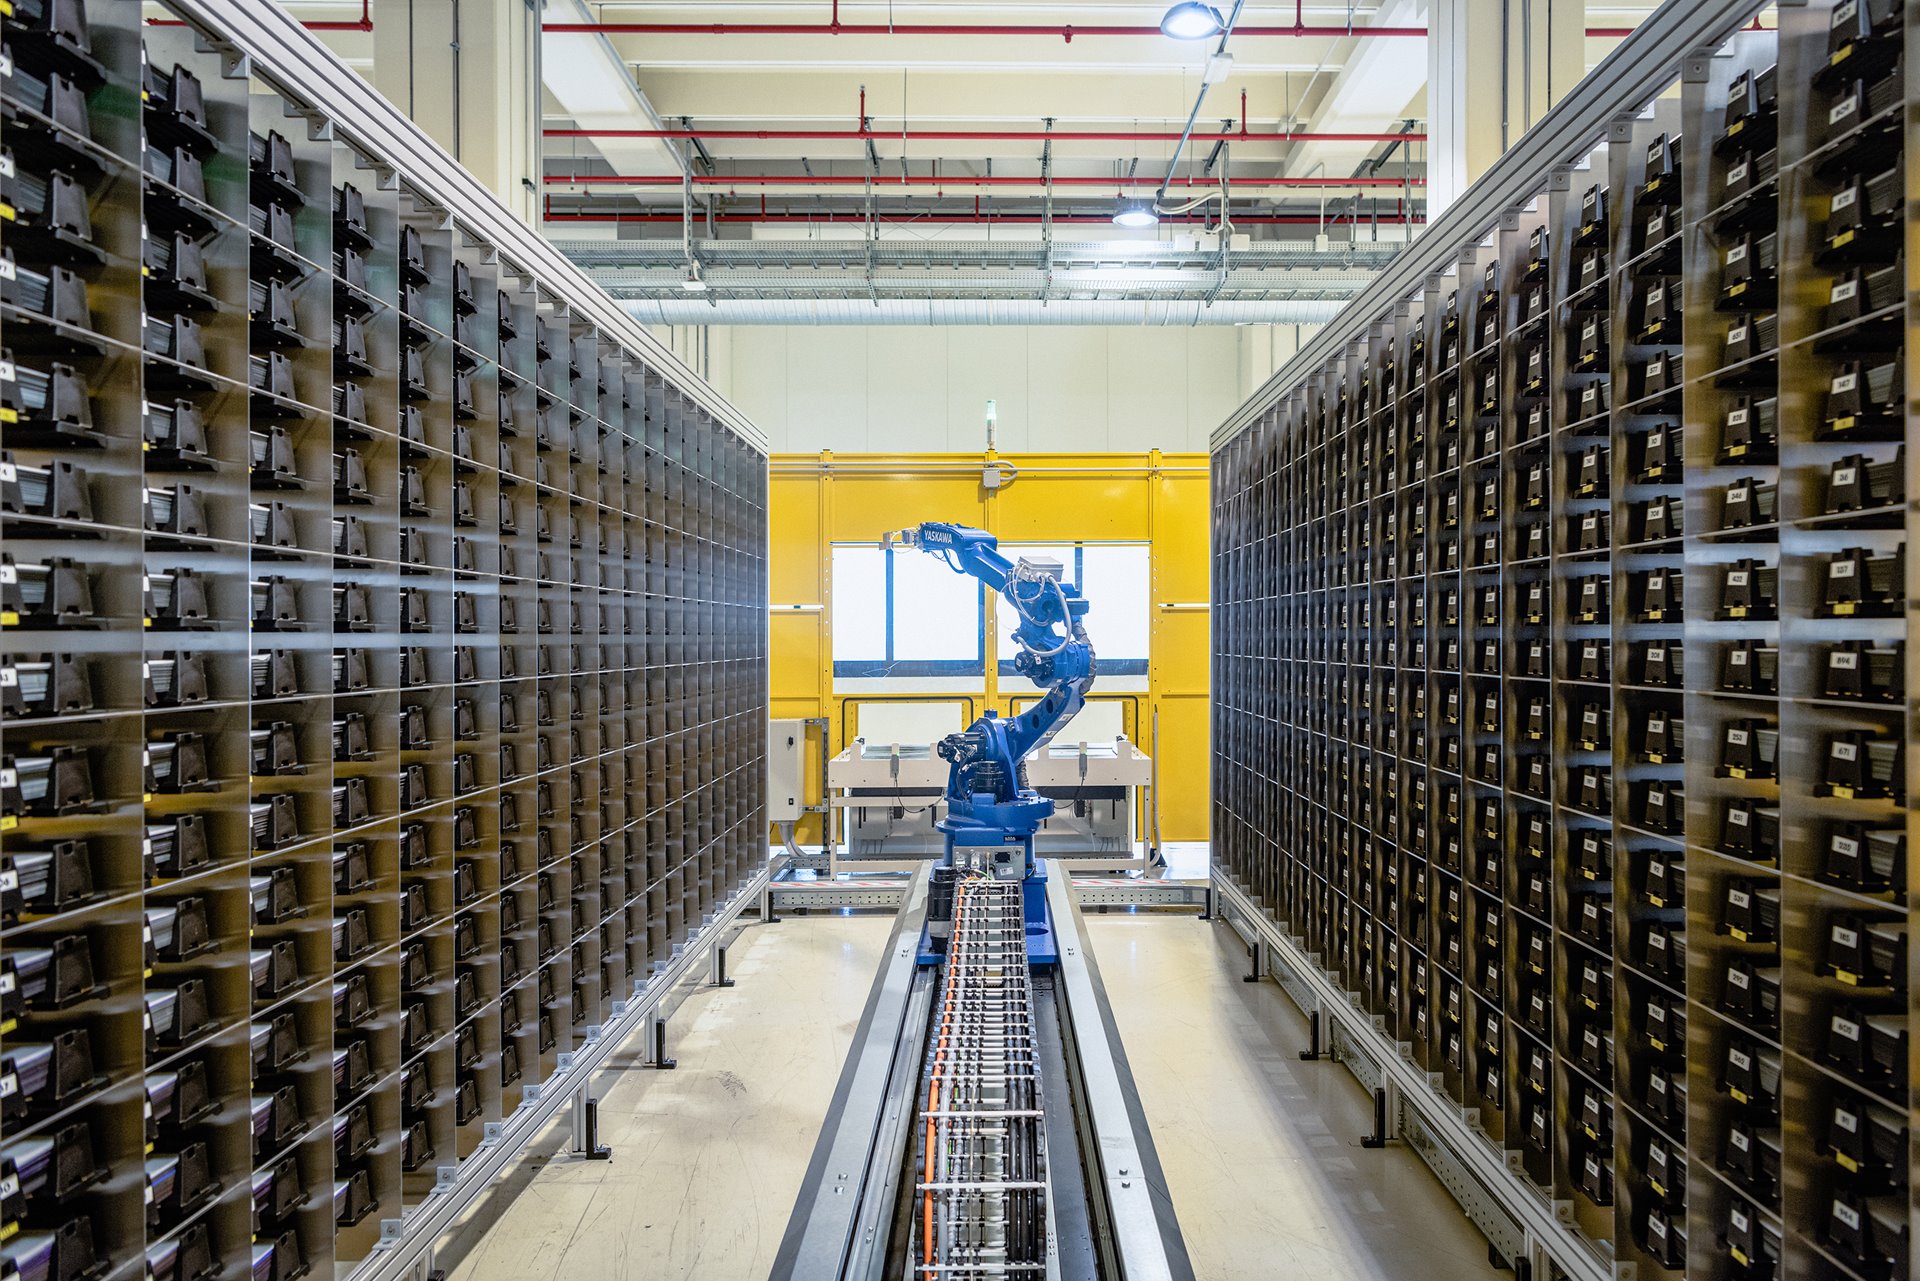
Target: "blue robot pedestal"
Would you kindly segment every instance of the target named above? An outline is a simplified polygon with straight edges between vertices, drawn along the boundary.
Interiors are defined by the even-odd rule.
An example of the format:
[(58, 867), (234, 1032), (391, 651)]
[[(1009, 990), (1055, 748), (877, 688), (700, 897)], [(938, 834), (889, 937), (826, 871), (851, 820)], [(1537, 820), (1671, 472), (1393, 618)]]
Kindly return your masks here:
[[(1032, 836), (1021, 837), (983, 833), (950, 833), (944, 865), (953, 865), (953, 848), (957, 845), (1013, 853), (1017, 849), (1027, 870), (1021, 883), (1026, 950), (1030, 966), (1050, 966), (1059, 963), (1058, 948), (1047, 900), (1048, 865), (1033, 857)], [(939, 965), (944, 959), (944, 953), (933, 949), (929, 925), (923, 924), (917, 947), (917, 963), (924, 966)]]

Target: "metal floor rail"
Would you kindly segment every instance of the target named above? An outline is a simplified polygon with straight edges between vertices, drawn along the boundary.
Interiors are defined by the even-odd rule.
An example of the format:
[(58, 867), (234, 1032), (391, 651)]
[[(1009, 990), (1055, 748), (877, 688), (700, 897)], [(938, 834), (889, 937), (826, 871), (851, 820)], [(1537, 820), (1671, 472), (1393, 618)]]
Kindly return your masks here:
[(1611, 1281), (1614, 1268), (1569, 1226), (1567, 1204), (1552, 1202), (1511, 1166), (1508, 1157), (1472, 1119), (1473, 1115), (1447, 1096), (1437, 1075), (1421, 1070), (1403, 1046), (1390, 1041), (1358, 999), (1286, 933), (1224, 872), (1214, 872), (1215, 912), (1231, 924), (1251, 946), (1254, 974), (1269, 974), (1315, 1024), (1316, 1044), (1310, 1054), (1322, 1053), (1343, 1063), (1366, 1088), (1375, 1092), (1382, 1132), (1373, 1138), (1400, 1137), (1425, 1160), (1490, 1242), (1491, 1252), (1503, 1262), (1527, 1261), (1532, 1277), (1554, 1276), (1549, 1264), (1571, 1281)]
[(583, 1048), (559, 1056), (557, 1071), (543, 1082), (528, 1087), (518, 1108), (501, 1122), (486, 1125), (482, 1144), (456, 1165), (438, 1166), (438, 1183), (428, 1198), (411, 1208), (402, 1218), (381, 1221), (382, 1236), (377, 1248), (349, 1272), (344, 1281), (426, 1281), (434, 1272), (434, 1249), (492, 1184), (563, 1109), (575, 1108), (575, 1142), (581, 1141), (581, 1119), (594, 1075), (637, 1032), (649, 1030), (665, 999), (702, 964), (713, 965), (724, 934), (746, 908), (755, 907), (766, 920), (771, 913), (766, 891), (778, 862), (762, 867), (677, 948), (671, 960), (646, 981), (637, 981), (631, 998), (613, 1003), (614, 1017), (608, 1023), (587, 1029)]

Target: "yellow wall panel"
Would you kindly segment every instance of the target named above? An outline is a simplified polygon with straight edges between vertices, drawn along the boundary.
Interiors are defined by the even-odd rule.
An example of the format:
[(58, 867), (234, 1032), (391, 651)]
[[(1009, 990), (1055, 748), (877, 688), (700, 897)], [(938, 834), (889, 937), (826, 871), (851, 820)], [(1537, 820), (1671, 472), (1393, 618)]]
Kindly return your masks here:
[[(775, 604), (828, 602), (831, 544), (866, 541), (931, 519), (981, 526), (1007, 542), (1148, 541), (1153, 547), (1151, 664), (1146, 693), (1120, 696), (1095, 686), (1094, 697), (1124, 697), (1134, 741), (1149, 749), (1156, 708), (1160, 723), (1161, 835), (1169, 841), (1207, 838), (1210, 654), (1206, 611), (1161, 609), (1162, 602), (1205, 603), (1211, 580), (1207, 456), (1154, 454), (1004, 455), (1020, 474), (995, 492), (979, 485), (987, 455), (774, 455), (770, 505)], [(831, 695), (831, 619), (826, 613), (776, 613), (771, 632), (771, 692), (776, 715), (828, 717), (831, 752), (842, 748), (852, 700)], [(988, 676), (988, 695), (972, 702), (1009, 714), (1036, 694), (1029, 681)], [(936, 690), (915, 697), (942, 698)]]

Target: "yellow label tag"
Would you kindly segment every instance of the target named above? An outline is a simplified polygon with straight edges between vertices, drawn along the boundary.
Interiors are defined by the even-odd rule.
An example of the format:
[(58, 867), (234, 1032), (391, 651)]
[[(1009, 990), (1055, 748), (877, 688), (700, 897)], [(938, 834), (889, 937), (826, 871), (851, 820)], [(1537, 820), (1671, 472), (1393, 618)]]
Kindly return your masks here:
[(10, 611), (0, 611), (0, 626), (17, 626), (20, 620), (18, 612)]
[(1744, 768), (1738, 767), (1729, 767), (1728, 772), (1729, 777), (1737, 779), (1743, 779), (1747, 778), (1748, 774)]
[(1647, 611), (1647, 619), (1656, 621), (1664, 618), (1664, 610), (1660, 609), (1656, 609)]
[(1665, 758), (1663, 754), (1649, 753), (1647, 759), (1649, 763), (1665, 763)]
[(1830, 239), (1830, 247), (1835, 248), (1843, 247), (1853, 241), (1856, 234), (1854, 230), (1848, 230)]
[(1856, 602), (1836, 602), (1833, 608), (1836, 615), (1853, 615), (1856, 610)]
[(1734, 618), (1743, 618), (1747, 616), (1748, 610), (1746, 606), (1731, 606), (1728, 610), (1729, 617)]
[[(0, 1241), (8, 1240), (19, 1232), (19, 1224), (15, 1222), (10, 1222), (0, 1228)], [(11, 1030), (13, 1025), (11, 1021), (6, 1025), (6, 1030)]]
[(1650, 1179), (1649, 1186), (1655, 1191), (1657, 1195), (1664, 1197), (1668, 1195), (1668, 1190), (1661, 1182)]
[(0, 1035), (14, 1031), (17, 1026), (17, 1020), (13, 1019), (8, 1019), (4, 1020), (0, 1020)]
[(1861, 1169), (1859, 1163), (1848, 1154), (1835, 1152), (1835, 1158), (1837, 1163), (1850, 1172), (1857, 1172)]
[(1650, 894), (1647, 897), (1649, 904), (1656, 907), (1662, 907), (1666, 906), (1664, 897)]
[(147, 628), (151, 628), (153, 624), (153, 620), (149, 617), (143, 619), (143, 627)]
[(1854, 47), (1851, 43), (1830, 54), (1829, 65), (1834, 66), (1851, 56)]
[[(1736, 1101), (1744, 1104), (1750, 1101), (1748, 1096), (1745, 1092), (1735, 1088), (1729, 1087), (1729, 1093)], [(1742, 1258), (1742, 1262), (1746, 1261)]]
[(1598, 1009), (1597, 1002), (1591, 998), (1583, 998), (1583, 1003), (1590, 1009)]
[[(1664, 1052), (1667, 1047), (1663, 1039), (1649, 1037), (1649, 1044), (1657, 1050)], [(1658, 1188), (1656, 1184), (1656, 1190), (1665, 1191)]]
[[(1737, 120), (1727, 127), (1726, 132), (1726, 136), (1731, 137), (1736, 135), (1744, 129), (1747, 122), (1745, 118)], [(1651, 183), (1648, 188), (1651, 189)]]
[(7, 408), (0, 408), (0, 423), (4, 423), (13, 424), (18, 422), (18, 416), (17, 411)]
[(1599, 1136), (1594, 1128), (1583, 1124), (1582, 1129), (1590, 1138), (1597, 1140)]
[(1830, 429), (1837, 432), (1850, 429), (1856, 424), (1856, 417), (1852, 415), (1846, 415), (1835, 418)]
[(1833, 795), (1838, 798), (1845, 799), (1854, 799), (1855, 795), (1855, 791), (1851, 786), (1835, 785), (1831, 789)]
[(1727, 453), (1729, 457), (1736, 457), (1745, 455), (1749, 447), (1745, 444), (1737, 444), (1728, 448)]
[(1732, 1257), (1742, 1266), (1749, 1266), (1750, 1260), (1744, 1251), (1737, 1247), (1730, 1247), (1729, 1252)]
[(1858, 986), (1861, 980), (1859, 976), (1853, 972), (1836, 969), (1836, 978), (1843, 983), (1854, 986)]
[(17, 221), (17, 212), (14, 206), (8, 203), (0, 202), (0, 218), (10, 221)]
[(1739, 941), (1749, 941), (1749, 935), (1744, 929), (1729, 927), (1728, 930), (1730, 936)]

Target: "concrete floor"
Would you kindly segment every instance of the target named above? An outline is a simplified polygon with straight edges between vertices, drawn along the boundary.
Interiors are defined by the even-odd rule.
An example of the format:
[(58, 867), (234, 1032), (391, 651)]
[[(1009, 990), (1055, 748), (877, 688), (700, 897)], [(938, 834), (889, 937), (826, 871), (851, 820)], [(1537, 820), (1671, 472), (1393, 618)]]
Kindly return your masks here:
[(1475, 1281), (1512, 1275), (1489, 1266), (1486, 1242), (1419, 1158), (1400, 1144), (1369, 1152), (1359, 1142), (1372, 1128), (1372, 1100), (1344, 1067), (1328, 1061), (1302, 1062), (1297, 1053), (1308, 1045), (1307, 1021), (1275, 983), (1245, 984), (1246, 949), (1232, 929), (1189, 916), (1088, 914), (1089, 934), (1197, 1277), (1204, 1281), (1262, 1277), (1310, 1278), (1314, 1281)]
[[(600, 1105), (602, 1137), (616, 1152), (609, 1164), (568, 1160), (555, 1139), (510, 1178), (438, 1261), (455, 1281), (558, 1281), (560, 1277), (634, 1281), (762, 1281), (768, 1274), (891, 925), (889, 918), (822, 916), (748, 929), (729, 956), (736, 989), (697, 989), (670, 1023), (679, 1069), (664, 1074), (625, 1062)], [(1230, 931), (1184, 916), (1089, 916), (1090, 932), (1197, 1275), (1203, 1281), (1298, 1275), (1320, 1281), (1469, 1281), (1508, 1276), (1487, 1265), (1485, 1243), (1418, 1159), (1406, 1150), (1364, 1151), (1358, 1144), (1371, 1122), (1371, 1103), (1343, 1067), (1298, 1061), (1306, 1023), (1275, 985), (1243, 985), (1244, 952)]]

